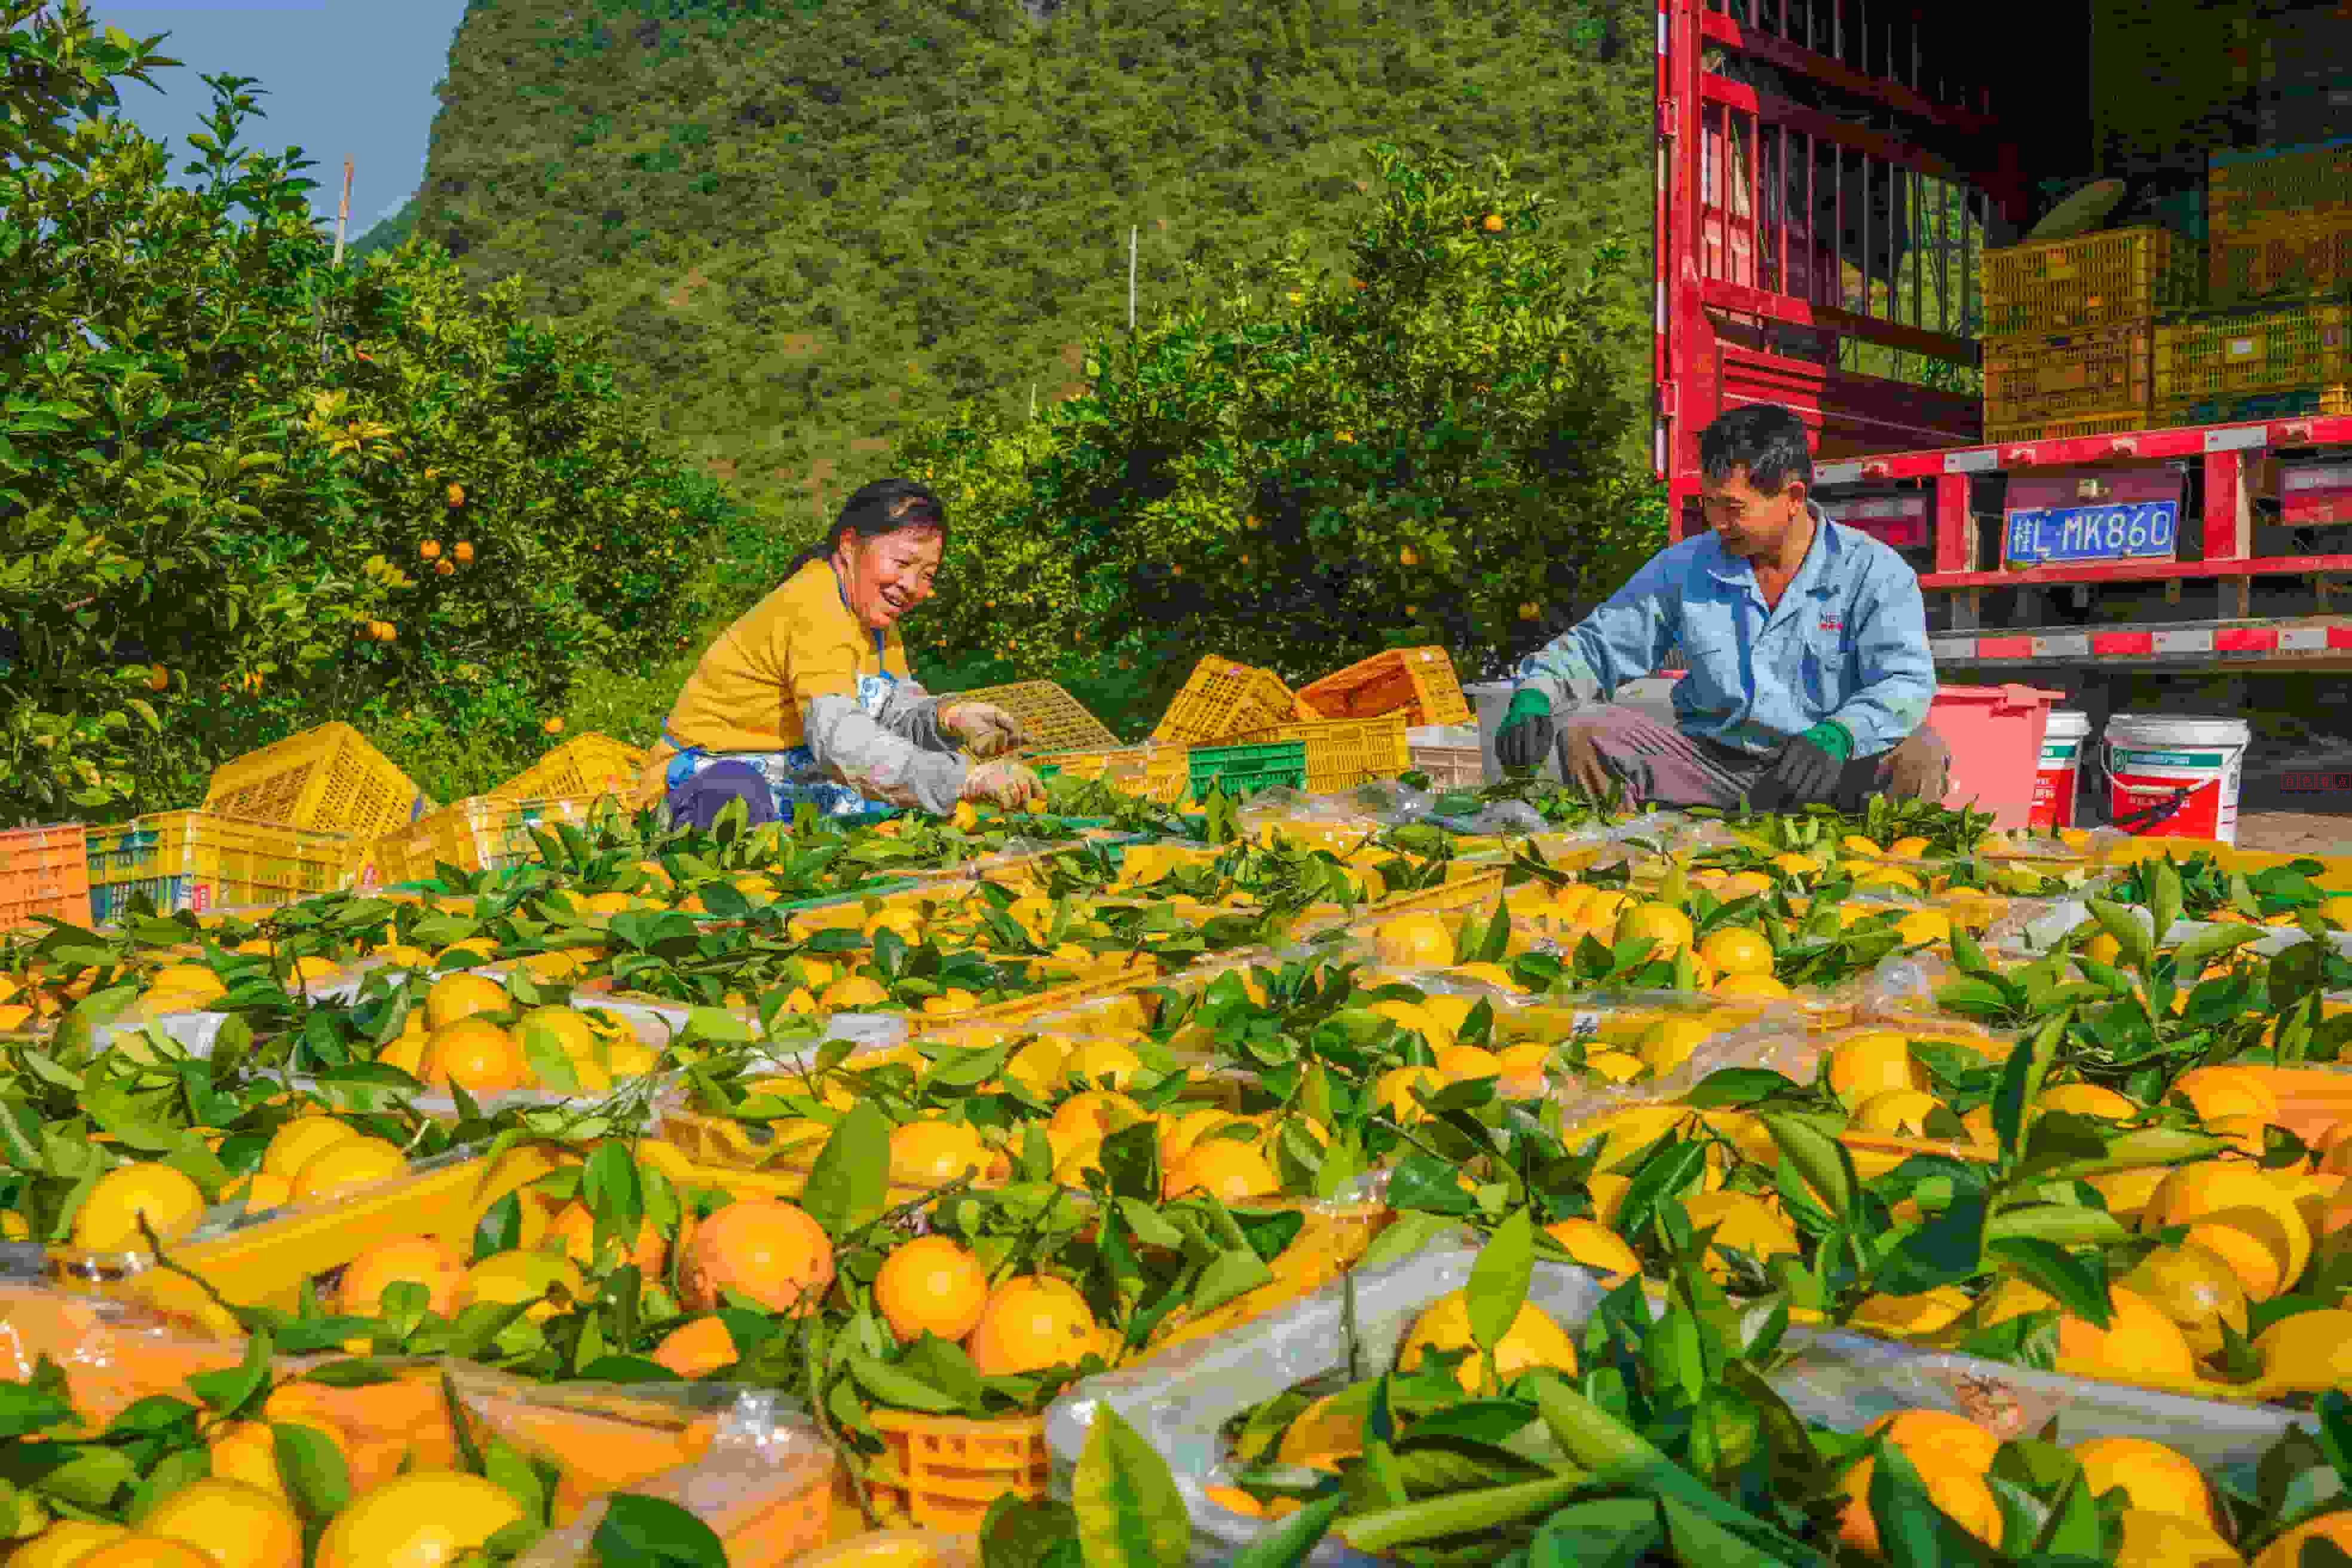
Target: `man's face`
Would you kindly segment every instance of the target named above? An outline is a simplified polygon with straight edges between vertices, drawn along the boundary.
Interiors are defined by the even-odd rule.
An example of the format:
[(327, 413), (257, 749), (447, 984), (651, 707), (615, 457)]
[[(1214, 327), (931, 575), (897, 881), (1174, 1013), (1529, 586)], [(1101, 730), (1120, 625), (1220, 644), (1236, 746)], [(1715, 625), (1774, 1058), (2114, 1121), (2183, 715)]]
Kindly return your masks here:
[(1804, 484), (1793, 479), (1779, 491), (1768, 495), (1750, 485), (1746, 466), (1734, 466), (1721, 482), (1702, 485), (1701, 513), (1728, 555), (1749, 559), (1775, 554), (1803, 510)]

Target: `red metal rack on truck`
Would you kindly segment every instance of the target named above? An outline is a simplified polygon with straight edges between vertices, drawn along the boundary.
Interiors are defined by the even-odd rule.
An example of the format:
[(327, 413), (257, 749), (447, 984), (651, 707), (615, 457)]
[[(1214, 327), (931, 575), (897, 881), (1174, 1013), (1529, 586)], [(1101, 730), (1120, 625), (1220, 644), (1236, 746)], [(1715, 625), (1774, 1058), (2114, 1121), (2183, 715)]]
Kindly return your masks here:
[[(2330, 596), (2352, 594), (2352, 416), (2338, 393), (2324, 412), (2162, 427), (2144, 388), (2129, 417), (2103, 409), (2015, 440), (1984, 424), (1980, 255), (2021, 239), (2051, 187), (2092, 173), (2122, 174), (2142, 189), (2187, 186), (2211, 148), (2252, 141), (2253, 89), (2231, 50), (2262, 25), (2257, 0), (2187, 10), (2109, 0), (1916, 7), (1864, 0), (1658, 0), (1654, 468), (1670, 488), (1672, 537), (1696, 526), (1697, 433), (1720, 410), (1759, 400), (1795, 407), (1812, 428), (1823, 508), (1902, 548), (1920, 569), (1938, 666), (1958, 681), (2028, 679), (2082, 690), (2095, 710), (2105, 676), (2159, 670), (2275, 674), (2352, 668), (2352, 616), (2333, 614)], [(2204, 247), (2201, 221), (2177, 243)]]

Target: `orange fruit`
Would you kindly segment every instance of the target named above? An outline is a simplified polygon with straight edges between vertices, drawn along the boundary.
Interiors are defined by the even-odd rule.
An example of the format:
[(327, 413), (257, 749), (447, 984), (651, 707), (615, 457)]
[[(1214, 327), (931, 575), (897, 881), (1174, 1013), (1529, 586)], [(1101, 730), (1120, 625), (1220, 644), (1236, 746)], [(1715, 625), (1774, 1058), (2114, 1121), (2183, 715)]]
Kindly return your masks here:
[(875, 1278), (873, 1297), (893, 1333), (902, 1342), (911, 1342), (928, 1332), (951, 1342), (961, 1342), (977, 1328), (989, 1295), (985, 1272), (968, 1249), (944, 1235), (914, 1238), (892, 1249)]
[(1373, 931), (1373, 948), (1383, 963), (1407, 967), (1448, 968), (1456, 958), (1454, 937), (1439, 916), (1429, 913), (1410, 913), (1381, 924)]
[(442, 1087), (456, 1085), (473, 1094), (503, 1092), (526, 1088), (534, 1081), (521, 1042), (513, 1032), (476, 1015), (435, 1028), (425, 1041), (418, 1077), (428, 1085)]
[(1009, 1166), (1001, 1155), (989, 1149), (974, 1128), (965, 1123), (933, 1120), (906, 1123), (893, 1129), (888, 1139), (890, 1180), (895, 1184), (923, 1188), (940, 1186), (963, 1179), (969, 1173), (976, 1183), (1004, 1175)]
[(1708, 1247), (1706, 1267), (1717, 1278), (1728, 1277), (1728, 1264), (1720, 1257), (1720, 1249), (1737, 1249), (1762, 1262), (1775, 1256), (1801, 1256), (1798, 1239), (1790, 1224), (1758, 1197), (1750, 1194), (1716, 1191), (1688, 1195), (1681, 1201), (1693, 1234), (1713, 1228), (1713, 1237)]
[(404, 1173), (408, 1164), (401, 1150), (387, 1141), (369, 1136), (359, 1136), (331, 1142), (307, 1160), (292, 1180), (290, 1196), (295, 1203), (314, 1202), (388, 1181)]
[(334, 1310), (348, 1316), (374, 1317), (381, 1311), (383, 1293), (394, 1283), (413, 1282), (427, 1289), (427, 1310), (446, 1317), (453, 1314), (458, 1289), (466, 1272), (467, 1261), (451, 1245), (436, 1237), (414, 1236), (392, 1239), (371, 1248), (348, 1265), (337, 1285)]
[(441, 554), (441, 547), (437, 540), (428, 539), (422, 542), (419, 547), (420, 558), (429, 562), (439, 558)]
[(2228, 1258), (2251, 1300), (2265, 1300), (2294, 1285), (2311, 1260), (2312, 1242), (2308, 1223), (2291, 1198), (2249, 1163), (2233, 1160), (2212, 1160), (2177, 1168), (2156, 1187), (2142, 1213), (2140, 1226), (2146, 1233), (2178, 1226), (2189, 1227), (2189, 1237)]
[(2158, 1247), (2144, 1258), (2120, 1283), (2157, 1307), (2179, 1327), (2194, 1352), (2201, 1356), (2218, 1354), (2222, 1348), (2224, 1322), (2242, 1336), (2248, 1328), (2248, 1301), (2236, 1271), (2226, 1258), (2195, 1240), (2185, 1240), (2177, 1246)]
[(477, 1014), (505, 1011), (513, 1004), (501, 984), (483, 974), (457, 973), (445, 975), (433, 983), (425, 1003), (428, 1028), (436, 1031)]
[(1547, 1233), (1562, 1245), (1577, 1263), (1609, 1277), (1612, 1283), (1641, 1273), (1640, 1258), (1618, 1234), (1595, 1219), (1572, 1217), (1546, 1226)]
[(1906, 1037), (1893, 1031), (1878, 1030), (1850, 1037), (1832, 1047), (1824, 1068), (1831, 1090), (1851, 1110), (1879, 1092), (1899, 1089), (1927, 1089), (1930, 1081), (1925, 1068), (1912, 1058)]
[(2214, 1520), (2211, 1489), (2196, 1465), (2174, 1449), (2144, 1438), (2111, 1436), (2092, 1439), (2074, 1445), (2070, 1451), (2082, 1466), (2094, 1498), (2111, 1489), (2124, 1489), (2133, 1509), (2176, 1514), (2210, 1527)]
[(2131, 1121), (2141, 1113), (2132, 1100), (2116, 1091), (2095, 1085), (2078, 1082), (2057, 1085), (2044, 1089), (2037, 1103), (2037, 1110), (2063, 1111), (2106, 1121)]
[(224, 1423), (211, 1429), (205, 1437), (214, 1477), (245, 1482), (283, 1499), (285, 1495), (283, 1480), (276, 1462), (274, 1432), (266, 1421), (240, 1420)]
[(138, 1222), (142, 1215), (160, 1241), (170, 1242), (188, 1233), (201, 1218), (206, 1206), (205, 1194), (194, 1180), (174, 1167), (157, 1162), (138, 1162), (110, 1170), (93, 1185), (76, 1212), (71, 1232), (74, 1246), (101, 1252), (144, 1251), (147, 1246)]
[(550, 1295), (560, 1285), (575, 1302), (589, 1294), (584, 1280), (570, 1258), (551, 1253), (512, 1248), (479, 1259), (467, 1268), (457, 1290), (458, 1309), (487, 1302), (506, 1305), (530, 1302), (526, 1316), (533, 1321), (545, 1321), (560, 1310)]
[(2175, 1080), (2168, 1094), (2188, 1100), (2200, 1119), (2209, 1121), (2234, 1116), (2255, 1116), (2265, 1123), (2276, 1122), (2281, 1110), (2275, 1094), (2263, 1080), (2245, 1068), (2221, 1066), (2193, 1068)]
[(215, 1478), (194, 1480), (168, 1494), (140, 1523), (142, 1532), (185, 1542), (205, 1552), (221, 1568), (301, 1568), (303, 1556), (300, 1523), (285, 1499), (244, 1481)]
[[(1864, 1429), (1901, 1450), (1918, 1470), (1935, 1503), (1981, 1541), (1999, 1542), (2000, 1512), (1982, 1479), (1998, 1452), (2000, 1440), (1991, 1432), (1958, 1415), (1936, 1410), (1912, 1409), (1880, 1417)], [(1876, 1460), (1867, 1458), (1842, 1479), (1839, 1489), (1850, 1500), (1841, 1520), (1841, 1540), (1874, 1556), (1879, 1552), (1879, 1534), (1868, 1506), (1868, 1492)], [(1991, 1502), (1990, 1532), (1982, 1527), (1987, 1517), (1983, 1504)]]
[(738, 1361), (740, 1353), (724, 1321), (716, 1316), (694, 1319), (667, 1334), (649, 1358), (680, 1377), (699, 1378)]
[(1089, 1307), (1076, 1288), (1056, 1277), (1034, 1275), (1012, 1278), (991, 1290), (963, 1349), (982, 1376), (996, 1376), (1076, 1364), (1088, 1353), (1108, 1354), (1108, 1348)]
[(1634, 905), (1618, 915), (1613, 933), (1614, 943), (1645, 940), (1653, 943), (1653, 957), (1668, 958), (1690, 947), (1693, 938), (1692, 921), (1683, 910), (1669, 904), (1654, 901)]
[(1092, 1084), (1107, 1089), (1123, 1090), (1143, 1067), (1141, 1060), (1129, 1047), (1116, 1041), (1099, 1040), (1084, 1045), (1066, 1056), (1064, 1066), (1065, 1076), (1074, 1079), (1081, 1076)]
[(58, 1519), (32, 1539), (17, 1545), (5, 1560), (9, 1568), (72, 1568), (100, 1547), (123, 1539), (131, 1533), (124, 1526), (111, 1523)]
[(1850, 1125), (1854, 1131), (1889, 1137), (1923, 1138), (1927, 1118), (1936, 1110), (1947, 1109), (1940, 1100), (1922, 1089), (1900, 1089), (1878, 1091), (1853, 1110)]
[[(1423, 1309), (1400, 1349), (1398, 1365), (1403, 1372), (1417, 1368), (1429, 1352), (1471, 1351), (1471, 1354), (1456, 1365), (1456, 1378), (1465, 1392), (1476, 1393), (1486, 1380), (1486, 1354), (1475, 1346), (1465, 1291), (1456, 1289)], [(1579, 1365), (1574, 1344), (1554, 1319), (1532, 1302), (1525, 1302), (1494, 1349), (1496, 1379), (1506, 1384), (1525, 1371), (1549, 1367), (1573, 1375)]]
[(1444, 1077), (1457, 1081), (1501, 1076), (1501, 1064), (1496, 1053), (1479, 1047), (1456, 1045), (1443, 1048), (1436, 1055), (1436, 1069)]
[(685, 1245), (680, 1271), (680, 1294), (686, 1304), (696, 1310), (712, 1310), (722, 1303), (722, 1292), (731, 1290), (769, 1310), (803, 1315), (813, 1310), (835, 1277), (831, 1240), (813, 1218), (796, 1205), (772, 1198), (749, 1198), (729, 1204), (698, 1225)]
[(195, 1547), (173, 1538), (142, 1532), (117, 1536), (82, 1557), (73, 1559), (74, 1568), (220, 1568), (215, 1559)]
[(1235, 1140), (1219, 1138), (1199, 1143), (1185, 1151), (1166, 1171), (1163, 1184), (1165, 1196), (1171, 1199), (1194, 1191), (1205, 1191), (1225, 1204), (1280, 1192), (1280, 1180), (1266, 1158), (1255, 1148)]
[[(574, 1201), (559, 1209), (551, 1218), (545, 1239), (560, 1243), (568, 1256), (584, 1269), (599, 1267), (600, 1260), (596, 1253), (594, 1214), (583, 1203)], [(604, 1262), (616, 1268), (625, 1263), (636, 1265), (645, 1282), (650, 1283), (663, 1279), (667, 1250), (665, 1239), (650, 1219), (642, 1219), (635, 1243), (624, 1247), (617, 1237), (607, 1242)]]
[(2271, 1323), (2252, 1343), (2263, 1365), (2265, 1380), (2284, 1388), (2316, 1393), (2352, 1383), (2352, 1310), (2325, 1309), (2297, 1313)]
[(1428, 1113), (1414, 1097), (1414, 1089), (1432, 1096), (1445, 1087), (1444, 1076), (1434, 1067), (1408, 1066), (1383, 1072), (1374, 1083), (1374, 1100), (1400, 1123), (1423, 1120)]
[(1774, 966), (1774, 952), (1769, 943), (1759, 931), (1744, 927), (1724, 927), (1710, 933), (1699, 945), (1698, 955), (1706, 959), (1721, 975), (1770, 975)]
[(2059, 1319), (2057, 1355), (2059, 1370), (2074, 1374), (2123, 1381), (2185, 1383), (2196, 1380), (2196, 1359), (2179, 1328), (2153, 1304), (2131, 1291), (2116, 1286), (2110, 1289), (2111, 1322), (2105, 1331), (2070, 1314)]
[(520, 1505), (503, 1489), (484, 1478), (448, 1470), (415, 1472), (389, 1480), (361, 1494), (332, 1520), (319, 1542), (314, 1568), (425, 1568), (453, 1562), (524, 1516)]
[(825, 1010), (831, 1012), (853, 1010), (888, 1003), (888, 994), (877, 982), (862, 975), (849, 975), (835, 981), (825, 987), (819, 1000)]
[(2340, 1510), (2325, 1514), (2296, 1526), (2279, 1536), (2255, 1558), (2252, 1568), (2298, 1568), (2304, 1542), (2313, 1539), (2323, 1539), (2347, 1552), (2352, 1552), (2352, 1510)]
[(470, 564), (475, 557), (475, 548), (471, 542), (467, 541), (459, 541), (455, 544), (452, 553), (459, 564)]

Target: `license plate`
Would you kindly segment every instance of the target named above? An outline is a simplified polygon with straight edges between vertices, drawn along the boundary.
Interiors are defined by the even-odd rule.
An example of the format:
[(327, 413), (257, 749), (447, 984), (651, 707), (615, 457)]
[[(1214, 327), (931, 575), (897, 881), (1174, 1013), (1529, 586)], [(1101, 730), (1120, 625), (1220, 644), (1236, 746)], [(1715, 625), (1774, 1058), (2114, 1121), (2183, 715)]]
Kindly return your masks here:
[(2178, 540), (2179, 503), (2173, 500), (2088, 506), (2043, 508), (2014, 510), (2007, 516), (2006, 560), (2016, 564), (2067, 563), (2174, 556)]

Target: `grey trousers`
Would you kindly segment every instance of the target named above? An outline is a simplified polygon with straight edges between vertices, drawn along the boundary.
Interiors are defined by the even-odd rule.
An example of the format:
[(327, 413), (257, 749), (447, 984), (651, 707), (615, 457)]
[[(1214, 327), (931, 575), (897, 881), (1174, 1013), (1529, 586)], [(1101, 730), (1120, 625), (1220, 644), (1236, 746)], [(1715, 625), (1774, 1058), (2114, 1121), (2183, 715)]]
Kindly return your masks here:
[[(1637, 801), (1673, 805), (1732, 806), (1759, 781), (1769, 764), (1769, 755), (1752, 755), (1664, 724), (1637, 710), (1613, 705), (1580, 707), (1558, 719), (1560, 775), (1598, 797), (1606, 795), (1614, 783)], [(1848, 762), (1829, 804), (1857, 811), (1869, 795), (1941, 800), (1948, 789), (1950, 754), (1943, 737), (1924, 727), (1885, 752)]]

